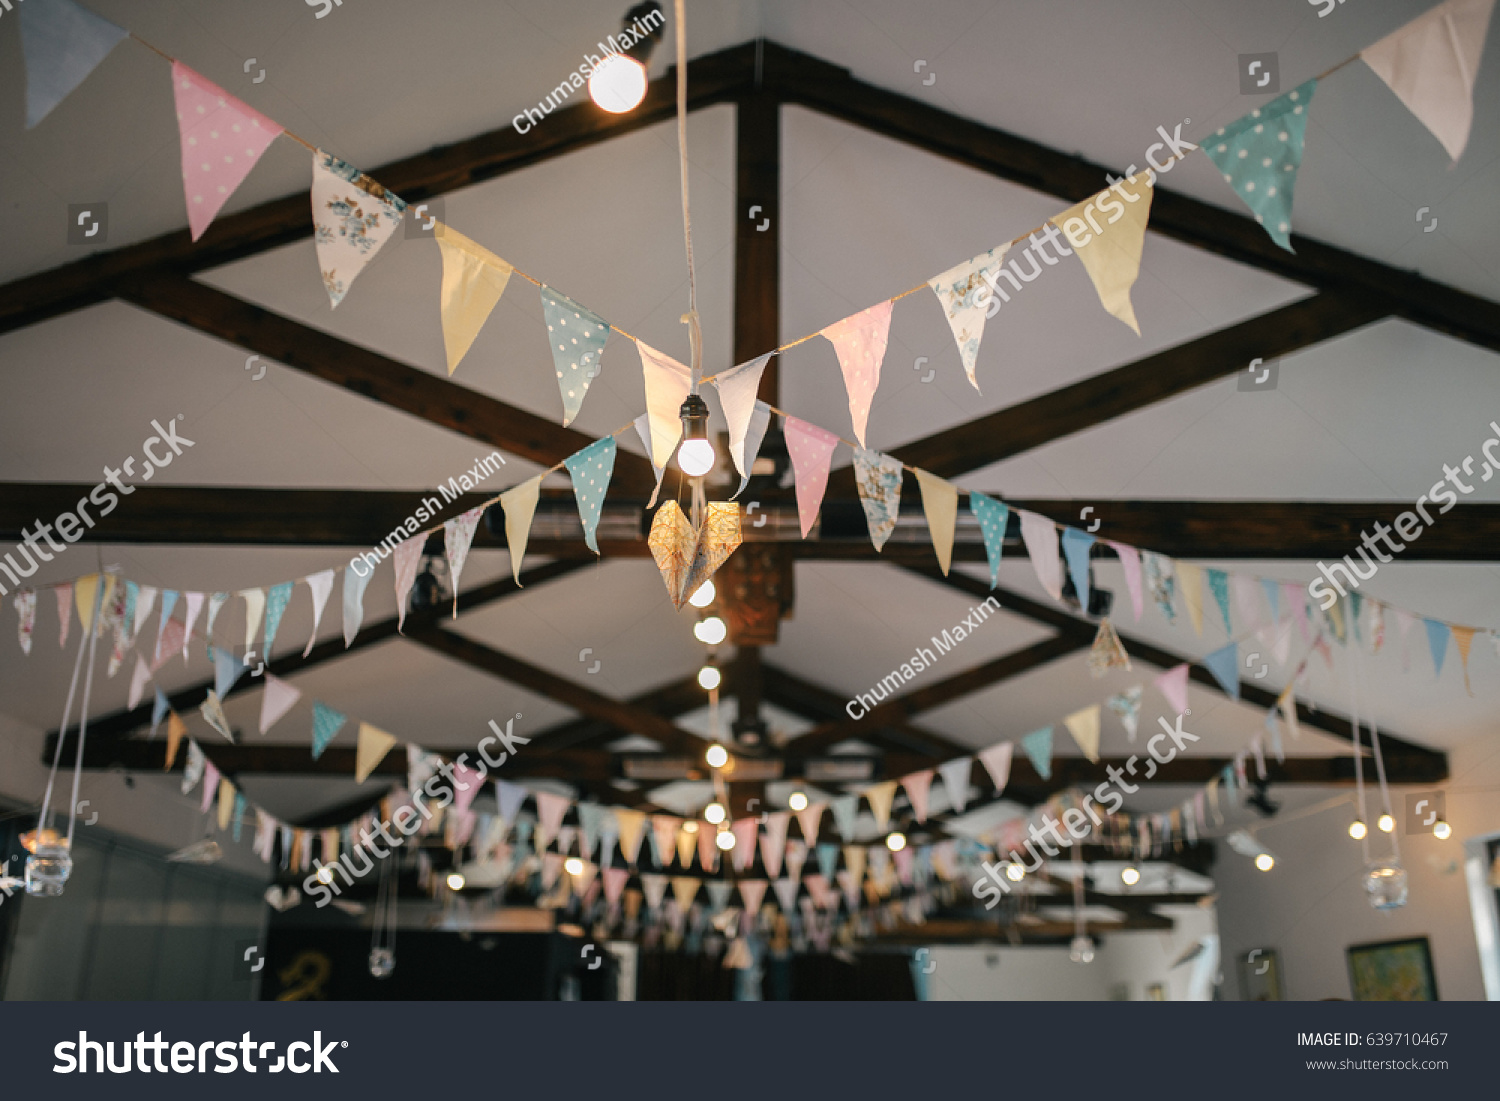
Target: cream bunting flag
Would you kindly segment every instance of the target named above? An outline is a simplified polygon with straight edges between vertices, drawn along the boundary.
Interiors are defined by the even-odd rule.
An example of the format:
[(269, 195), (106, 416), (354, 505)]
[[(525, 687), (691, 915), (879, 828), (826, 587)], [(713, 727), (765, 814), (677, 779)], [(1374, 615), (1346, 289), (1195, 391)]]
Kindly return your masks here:
[(1473, 694), (1470, 684), (1468, 668), (1469, 653), (1473, 638), (1476, 632), (1476, 628), (1453, 625), (1450, 629), (1456, 647), (1460, 653), (1466, 690), (1472, 698)]
[(1203, 616), (1203, 572), (1201, 568), (1190, 563), (1178, 561), (1175, 564), (1175, 575), (1192, 624), (1196, 634), (1201, 637)]
[(649, 910), (658, 912), (662, 904), (669, 882), (668, 877), (656, 874), (644, 873), (641, 876), (642, 891)]
[(886, 353), (893, 301), (888, 300), (842, 320), (822, 330), (821, 334), (834, 344), (846, 386), (854, 432), (861, 446), (866, 446), (866, 427), (873, 398), (878, 386), (882, 364)]
[(928, 281), (943, 307), (956, 342), (967, 377), (976, 390), (980, 390), (976, 378), (976, 363), (992, 293), (986, 286), (986, 275), (993, 279), (1002, 265), (1010, 245), (1006, 243), (953, 267)]
[(637, 865), (639, 852), (643, 840), (646, 821), (646, 813), (636, 810), (622, 807), (613, 809), (618, 828), (619, 846), (627, 864), (633, 866)]
[(453, 596), (453, 618), (457, 617), (457, 605), (460, 579), (477, 526), (486, 510), (481, 507), (469, 510), (457, 517), (446, 521), (444, 525), (445, 550)]
[(137, 653), (137, 665), (132, 676), (127, 703), (127, 709), (133, 711), (138, 706), (143, 695), (144, 689), (150, 678), (150, 672), (149, 668), (141, 655)]
[(942, 779), (948, 796), (951, 809), (956, 813), (962, 813), (967, 804), (971, 770), (973, 758), (967, 757), (960, 757), (945, 762), (936, 769)]
[(301, 692), (289, 683), (267, 672), (264, 676), (264, 688), (259, 723), (259, 732), (262, 736), (292, 708), (301, 696)]
[(760, 850), (762, 862), (768, 876), (775, 878), (780, 875), (785, 851), (790, 816), (790, 812), (782, 811), (767, 814), (764, 820), (764, 831), (760, 837)]
[(244, 598), (246, 609), (246, 630), (244, 647), (246, 651), (253, 649), (256, 636), (260, 628), (266, 602), (266, 595), (264, 589), (256, 588), (240, 591), (238, 595)]
[(315, 244), (322, 278), (334, 308), (342, 301), (353, 281), (401, 225), (407, 203), (352, 166), (321, 150), (313, 153), (313, 177), (311, 199), (315, 229)]
[(188, 660), (188, 646), (191, 639), (196, 621), (201, 612), (205, 599), (205, 594), (198, 592), (189, 592), (185, 594), (186, 609), (182, 656), (184, 661)]
[(388, 733), (366, 722), (361, 722), (358, 732), (357, 743), (355, 776), (357, 783), (363, 783), (397, 743), (397, 739)]
[(538, 501), (543, 476), (539, 475), (500, 494), (500, 503), (504, 511), (507, 542), (515, 581), (520, 586), (520, 574), (534, 514)]
[(1058, 535), (1056, 524), (1046, 517), (1023, 510), (1014, 510), (1019, 513), (1022, 537), (1036, 575), (1044, 590), (1055, 600), (1060, 600), (1063, 580)]
[(888, 828), (892, 806), (898, 785), (897, 781), (891, 780), (866, 788), (864, 794), (870, 805), (878, 829), (884, 831)]
[(901, 784), (904, 788), (911, 804), (916, 821), (920, 824), (926, 822), (929, 800), (930, 786), (935, 774), (935, 769), (926, 769), (909, 774), (901, 778)]
[(958, 494), (956, 486), (946, 480), (921, 469), (917, 469), (916, 474), (920, 489), (930, 535), (942, 571), (945, 576), (949, 573), (956, 523)]
[(313, 604), (314, 624), (302, 656), (307, 657), (315, 644), (322, 615), (331, 592), (335, 577), (335, 570), (328, 569), (302, 579), (309, 588)]
[(692, 378), (690, 368), (636, 339), (642, 368), (647, 414), (651, 428), (650, 456), (653, 465), (664, 468), (671, 459), (682, 434), (681, 406), (691, 390)]
[[(645, 413), (636, 418), (632, 423), (645, 450), (649, 462), (652, 451), (652, 432), (649, 413)], [(652, 465), (655, 483), (651, 496), (647, 503), (647, 508), (654, 508), (660, 493), (666, 466), (657, 466), (653, 460)]]
[(681, 820), (668, 815), (652, 815), (651, 820), (652, 839), (658, 866), (663, 870), (667, 869), (672, 861)]
[(1064, 722), (1087, 759), (1096, 763), (1099, 758), (1100, 717), (1101, 711), (1100, 705), (1096, 704), (1073, 713), (1065, 718)]
[(567, 797), (548, 792), (535, 792), (538, 820), (535, 834), (537, 851), (543, 851), (551, 841), (559, 835), (564, 817), (571, 803)]
[[(756, 401), (763, 371), (773, 353), (767, 353), (719, 374), (714, 381), (729, 429), (731, 457), (743, 481), (748, 479), (765, 425), (761, 425), (760, 433), (756, 434), (752, 429), (752, 418), (764, 404)], [(765, 407), (766, 422), (769, 417), (769, 407)], [(746, 446), (753, 439), (753, 447)]]
[(231, 781), (226, 778), (220, 777), (218, 789), (217, 822), (220, 831), (228, 830), (235, 800), (235, 788)]
[(514, 269), (509, 263), (447, 225), (436, 226), (435, 238), (440, 248), (442, 261), (441, 313), (448, 374), (452, 375), (470, 349), (478, 334), (502, 296)]
[[(859, 845), (845, 845), (842, 850), (846, 871), (856, 886), (863, 881), (867, 865), (867, 851), (865, 846)], [(885, 829), (887, 825), (880, 825), (881, 830)], [(894, 787), (894, 780), (889, 782)]]
[(343, 608), (343, 632), (347, 648), (351, 645), (361, 626), (363, 617), (363, 594), (374, 571), (366, 562), (363, 576), (356, 571), (353, 564), (345, 568), (342, 602)]
[[(1083, 263), (1106, 310), (1141, 334), (1129, 294), (1138, 276), (1146, 229), (1154, 190), (1146, 172), (1124, 179), (1049, 220), (1063, 232)], [(1110, 215), (1101, 221), (1098, 215)]]
[(993, 781), (996, 795), (1002, 795), (1008, 783), (1008, 777), (1014, 746), (1012, 742), (1007, 741), (996, 744), (978, 752), (976, 756), (985, 766)]
[(1473, 115), (1473, 89), (1495, 0), (1447, 0), (1364, 50), (1360, 56), (1442, 144), (1455, 164), (1461, 157), (1469, 136)]
[(821, 803), (811, 803), (801, 811), (795, 812), (798, 821), (803, 843), (809, 848), (816, 844), (820, 826), (820, 821), (825, 805)]
[(674, 899), (679, 909), (685, 914), (692, 905), (700, 887), (701, 881), (698, 877), (674, 876), (671, 882)]
[[(678, 860), (681, 867), (685, 870), (691, 867), (693, 852), (696, 842), (696, 835), (681, 827), (678, 832), (676, 841)], [(699, 824), (695, 823), (700, 833), (703, 827)]]
[(404, 624), (408, 594), (414, 582), (426, 540), (426, 533), (420, 533), (397, 545), (392, 554), (395, 573), (394, 580), (398, 614), (398, 633)]
[(197, 241), (283, 128), (177, 60), (172, 62), (172, 79), (180, 136), (182, 174), (192, 240)]

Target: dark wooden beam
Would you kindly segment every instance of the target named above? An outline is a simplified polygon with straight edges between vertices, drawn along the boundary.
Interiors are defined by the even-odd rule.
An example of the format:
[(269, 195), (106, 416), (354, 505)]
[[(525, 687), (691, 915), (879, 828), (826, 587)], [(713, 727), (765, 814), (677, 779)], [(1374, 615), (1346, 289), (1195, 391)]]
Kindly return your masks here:
[[(819, 721), (834, 720), (844, 716), (848, 697), (805, 679), (774, 665), (762, 663), (763, 685), (768, 701), (802, 716)], [(965, 755), (969, 749), (941, 735), (904, 721), (892, 721), (882, 728), (880, 740), (893, 748), (943, 759)]]
[[(137, 244), (101, 253), (12, 282), (0, 290), (0, 334), (112, 298), (139, 280), (166, 272), (185, 274), (203, 271), (309, 236), (313, 229), (306, 191), (218, 218), (196, 244), (185, 229)], [(365, 170), (381, 184), (410, 202), (462, 188), (675, 118), (676, 66), (651, 82), (641, 106), (625, 114), (607, 114), (586, 98), (550, 113), (545, 124), (520, 134), (507, 118), (500, 127), (474, 137)], [(747, 43), (690, 61), (688, 96), (690, 110), (732, 101), (751, 86), (754, 68), (754, 46)]]
[[(581, 717), (542, 730), (532, 739), (540, 751), (549, 752), (554, 749), (590, 746), (602, 741), (624, 737), (633, 731), (597, 718)], [(630, 698), (628, 702), (634, 708), (648, 710), (665, 718), (672, 719), (707, 705), (706, 693), (698, 684), (694, 674)]]
[[(780, 208), (781, 181), (780, 162), (780, 103), (772, 92), (761, 87), (738, 100), (736, 118), (736, 193), (734, 362), (740, 364), (778, 346), (780, 342), (779, 301)], [(773, 356), (762, 372), (759, 397), (773, 404), (779, 403), (779, 359)]]
[[(955, 571), (945, 577), (940, 571), (919, 567), (907, 567), (912, 572), (971, 595), (986, 597), (992, 594), (1000, 601), (1002, 608), (1057, 629), (1060, 637), (1070, 637), (1079, 643), (1090, 644), (1097, 630), (1096, 625), (1073, 616), (1057, 605), (1045, 605), (1002, 587), (991, 590), (986, 582)], [(1388, 770), (1393, 759), (1411, 758), (1413, 774), (1446, 779), (1448, 774), (1447, 755), (1382, 730), (1380, 736)], [(1122, 642), (1130, 656), (1163, 669), (1190, 662), (1190, 679), (1222, 694), (1222, 688), (1198, 660), (1169, 652), (1119, 631)], [(1297, 707), (1299, 723), (1350, 742), (1353, 738), (1352, 724), (1347, 718), (1323, 709), (1314, 709), (1299, 700)], [(1278, 694), (1263, 688), (1254, 680), (1241, 680), (1240, 685), (1241, 701), (1267, 710), (1274, 705)]]
[[(138, 280), (119, 290), (120, 296), (131, 303), (366, 397), (544, 466), (552, 466), (595, 441), (593, 437), (440, 377), (343, 340), (184, 276), (167, 275)], [(622, 492), (647, 495), (655, 485), (655, 477), (647, 459), (622, 449), (616, 458), (611, 484)]]

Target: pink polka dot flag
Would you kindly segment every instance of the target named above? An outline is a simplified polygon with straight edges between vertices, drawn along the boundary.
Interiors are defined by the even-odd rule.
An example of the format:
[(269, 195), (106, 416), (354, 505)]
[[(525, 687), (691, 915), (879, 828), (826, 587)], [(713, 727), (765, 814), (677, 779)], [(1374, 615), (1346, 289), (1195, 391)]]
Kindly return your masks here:
[(185, 198), (193, 241), (200, 238), (233, 192), (247, 176), (269, 144), (283, 131), (280, 125), (241, 102), (180, 62), (174, 62), (172, 79), (180, 134)]

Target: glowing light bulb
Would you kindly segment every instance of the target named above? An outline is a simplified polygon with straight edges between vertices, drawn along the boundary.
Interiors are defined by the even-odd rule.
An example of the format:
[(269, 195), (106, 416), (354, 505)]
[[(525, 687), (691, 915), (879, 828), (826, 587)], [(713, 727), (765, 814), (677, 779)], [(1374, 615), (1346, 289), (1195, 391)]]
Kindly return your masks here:
[(1367, 835), (1368, 830), (1366, 825), (1362, 820), (1356, 819), (1349, 824), (1348, 831), (1350, 837), (1356, 840), (1363, 840)]
[(584, 871), (584, 862), (578, 857), (568, 857), (564, 863), (564, 867), (567, 873), (573, 876), (580, 876)]
[(680, 467), (689, 477), (698, 477), (706, 474), (715, 466), (716, 454), (712, 444), (706, 439), (685, 439), (682, 443), (677, 456)]
[(712, 665), (706, 665), (698, 672), (698, 683), (704, 690), (711, 691), (718, 688), (722, 679), (720, 671)]
[(694, 634), (697, 639), (707, 645), (715, 646), (723, 642), (727, 636), (727, 628), (723, 620), (717, 616), (710, 615), (697, 623), (694, 628)]
[(906, 838), (903, 833), (897, 832), (893, 832), (887, 836), (886, 841), (887, 848), (892, 852), (898, 852), (904, 849), (907, 843)]
[(1095, 953), (1091, 938), (1085, 935), (1075, 937), (1070, 944), (1070, 961), (1078, 963), (1087, 964), (1093, 961)]
[(327, 865), (320, 866), (316, 874), (316, 878), (320, 884), (328, 885), (333, 882), (333, 874), (331, 870)]
[(703, 583), (693, 594), (689, 599), (689, 603), (695, 608), (705, 608), (712, 604), (716, 595), (716, 589), (711, 579)]
[(716, 844), (719, 849), (726, 852), (731, 850), (735, 847), (736, 841), (734, 833), (727, 829), (723, 829), (716, 835)]
[(466, 878), (460, 873), (454, 872), (447, 875), (446, 882), (450, 890), (457, 892), (463, 890), (466, 884)]
[(1024, 877), (1026, 873), (1025, 866), (1018, 862), (1013, 862), (1006, 865), (1005, 872), (1006, 878), (1013, 882), (1020, 882)]
[(1275, 865), (1275, 859), (1268, 853), (1263, 852), (1255, 857), (1255, 866), (1263, 872), (1269, 872)]
[(1452, 826), (1444, 820), (1439, 819), (1434, 825), (1433, 830), (1434, 837), (1439, 840), (1447, 840), (1452, 834)]
[(707, 822), (712, 825), (718, 825), (724, 821), (726, 817), (726, 811), (722, 804), (713, 801), (704, 808), (704, 817)]
[(1380, 831), (1386, 833), (1392, 833), (1395, 823), (1393, 816), (1388, 813), (1384, 813), (1377, 819), (1377, 826)]
[(799, 790), (791, 793), (788, 800), (788, 804), (790, 809), (795, 812), (799, 812), (806, 809), (808, 805), (808, 799), (805, 793)]
[(705, 758), (709, 766), (713, 768), (722, 768), (728, 761), (728, 752), (723, 746), (716, 743), (710, 746), (706, 752)]
[(1128, 865), (1121, 870), (1120, 877), (1122, 882), (1127, 886), (1133, 886), (1139, 882), (1141, 878), (1140, 871), (1132, 865)]
[(698, 824), (695, 820), (689, 819), (684, 821), (681, 828), (685, 832), (691, 834), (695, 834), (699, 828)]
[(632, 58), (622, 54), (611, 54), (594, 67), (588, 83), (590, 96), (600, 108), (610, 113), (621, 114), (634, 109), (643, 100), (647, 86), (647, 73), (645, 67)]

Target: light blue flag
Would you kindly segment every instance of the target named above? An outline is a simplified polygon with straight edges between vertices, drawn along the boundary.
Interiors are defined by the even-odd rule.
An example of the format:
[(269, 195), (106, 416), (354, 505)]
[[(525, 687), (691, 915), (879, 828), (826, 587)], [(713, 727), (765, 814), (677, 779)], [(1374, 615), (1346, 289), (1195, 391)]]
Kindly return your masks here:
[(816, 858), (820, 872), (824, 878), (831, 883), (834, 881), (840, 852), (839, 846), (832, 843), (819, 843), (816, 847)]
[(27, 129), (34, 127), (44, 119), (56, 105), (82, 83), (128, 32), (69, 0), (22, 0), (19, 9), (21, 42), (27, 75)]
[(517, 849), (522, 853), (534, 851), (531, 842), (535, 826), (534, 822), (528, 819), (523, 819), (515, 823)]
[(215, 694), (222, 701), (245, 672), (248, 666), (230, 651), (222, 648), (214, 648), (213, 657), (215, 668)]
[(1230, 698), (1236, 700), (1240, 699), (1239, 665), (1237, 644), (1232, 642), (1202, 659), (1203, 663)]
[(594, 849), (599, 840), (603, 818), (604, 808), (596, 803), (579, 802), (576, 806), (583, 850), (582, 854), (585, 860), (592, 860)]
[(348, 720), (347, 716), (319, 702), (314, 701), (312, 733), (312, 757), (317, 760)]
[(127, 580), (125, 584), (126, 596), (125, 606), (123, 614), (123, 629), (127, 638), (134, 635), (135, 611), (139, 593), (139, 587), (135, 582)]
[(834, 800), (829, 804), (829, 808), (841, 835), (845, 841), (854, 841), (853, 835), (858, 811), (858, 795), (847, 795)]
[(1277, 581), (1269, 579), (1263, 579), (1261, 583), (1266, 595), (1267, 602), (1270, 608), (1273, 622), (1279, 621), (1279, 611), (1280, 585)]
[(166, 715), (170, 708), (169, 700), (158, 685), (155, 689), (155, 694), (151, 724), (150, 739), (154, 739), (158, 732), (159, 725)]
[(232, 831), (232, 839), (236, 842), (241, 841), (242, 826), (247, 804), (245, 796), (236, 790), (233, 808)]
[(1062, 533), (1062, 547), (1081, 607), (1086, 612), (1089, 606), (1090, 587), (1089, 576), (1089, 563), (1090, 551), (1095, 541), (1094, 537), (1078, 529), (1065, 526)]
[(1021, 739), (1021, 744), (1042, 780), (1050, 780), (1053, 743), (1053, 728), (1049, 726), (1031, 733)]
[(998, 586), (998, 574), (1004, 548), (1004, 540), (1008, 524), (1009, 506), (982, 493), (969, 491), (969, 506), (979, 521), (989, 563), (992, 589)]
[(1426, 618), (1424, 621), (1435, 669), (1435, 675), (1440, 676), (1446, 653), (1450, 632), (1446, 623)]
[(295, 582), (283, 582), (268, 589), (265, 613), (265, 638), (262, 658), (269, 664), (273, 644), (280, 622), (292, 594)]
[(1358, 591), (1350, 591), (1349, 596), (1349, 617), (1351, 621), (1352, 634), (1356, 642), (1361, 641), (1360, 622), (1363, 598)]
[(599, 373), (602, 353), (610, 331), (608, 323), (577, 303), (546, 286), (542, 286), (540, 292), (553, 357), (564, 408), (563, 426), (567, 426), (578, 413), (590, 382)]
[(566, 459), (564, 464), (572, 480), (577, 504), (587, 545), (595, 554), (599, 553), (596, 537), (596, 531), (616, 456), (616, 444), (612, 435), (597, 441)]
[(1206, 573), (1210, 589), (1219, 607), (1225, 625), (1226, 633), (1233, 635), (1233, 629), (1231, 624), (1230, 597), (1227, 572), (1216, 569), (1208, 569)]
[(500, 780), (496, 780), (498, 812), (501, 818), (507, 824), (514, 823), (523, 802), (528, 794), (528, 790), (523, 786)]
[(1302, 161), (1308, 113), (1317, 82), (1315, 78), (1223, 128), (1200, 146), (1279, 247), (1291, 251), (1290, 226), (1296, 175)]
[(726, 880), (709, 880), (704, 884), (710, 900), (711, 911), (716, 914), (722, 911), (728, 903), (731, 892), (735, 889), (736, 883)]

